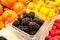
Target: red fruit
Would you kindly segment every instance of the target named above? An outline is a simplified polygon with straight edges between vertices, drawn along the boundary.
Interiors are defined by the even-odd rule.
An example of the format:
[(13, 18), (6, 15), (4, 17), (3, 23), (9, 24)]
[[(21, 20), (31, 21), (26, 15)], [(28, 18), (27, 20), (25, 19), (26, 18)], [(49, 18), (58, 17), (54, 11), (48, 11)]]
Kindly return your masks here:
[(48, 39), (51, 40), (53, 40), (53, 38)]
[(56, 36), (58, 40), (60, 40), (60, 36), (56, 35), (58, 36)]
[(54, 35), (53, 40), (58, 40), (57, 36), (55, 36)]
[(54, 26), (55, 24), (57, 28), (60, 29), (60, 24), (58, 23), (54, 23)]
[(49, 33), (50, 36), (56, 36), (58, 34), (54, 31), (56, 30), (50, 30)]
[(56, 29), (55, 31), (59, 36), (60, 34), (60, 29)]
[(48, 40), (52, 38), (51, 36), (46, 36), (45, 40)]
[(54, 24), (52, 27), (52, 30), (55, 30), (56, 28), (56, 26)]
[(60, 23), (60, 19), (56, 19), (55, 22), (56, 23)]

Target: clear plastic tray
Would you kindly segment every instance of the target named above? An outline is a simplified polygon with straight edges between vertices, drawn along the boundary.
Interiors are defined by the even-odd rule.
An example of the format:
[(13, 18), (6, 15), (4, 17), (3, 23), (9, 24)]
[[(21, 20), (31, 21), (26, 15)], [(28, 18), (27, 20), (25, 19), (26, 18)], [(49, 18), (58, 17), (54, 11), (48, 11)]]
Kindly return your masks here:
[(5, 28), (3, 28), (0, 32), (0, 36), (2, 36), (6, 38), (8, 40), (13, 40), (11, 39), (16, 40), (27, 40), (22, 37), (20, 35), (20, 38), (17, 34), (10, 30)]
[[(40, 40), (45, 40), (45, 37), (48, 36), (49, 32), (50, 29), (51, 31), (52, 25), (53, 25), (55, 20), (58, 19), (60, 19), (60, 14), (59, 14), (56, 16), (55, 17), (49, 24), (45, 30), (41, 33), (41, 37)], [(44, 26), (44, 28), (45, 28), (45, 27)]]
[[(48, 25), (51, 20), (50, 21), (48, 17), (45, 22), (43, 24), (35, 35), (30, 35), (23, 31), (12, 25), (11, 24), (13, 23), (7, 24), (6, 23), (6, 28), (10, 30), (15, 32), (18, 36), (21, 36), (27, 40), (40, 40), (41, 36), (45, 31)], [(37, 11), (36, 13), (38, 13)], [(30, 11), (31, 11), (31, 10), (30, 9)], [(32, 11), (33, 11), (33, 10), (32, 9)], [(29, 12), (29, 11), (28, 10), (28, 12)], [(55, 17), (54, 16), (54, 18), (55, 18)]]

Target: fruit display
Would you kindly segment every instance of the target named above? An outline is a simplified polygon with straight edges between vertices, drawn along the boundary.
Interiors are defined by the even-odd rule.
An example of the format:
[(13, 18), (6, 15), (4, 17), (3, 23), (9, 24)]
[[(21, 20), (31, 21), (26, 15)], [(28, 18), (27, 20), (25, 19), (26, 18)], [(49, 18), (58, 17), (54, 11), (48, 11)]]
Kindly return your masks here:
[(50, 35), (46, 36), (45, 40), (60, 40), (60, 19), (56, 19), (53, 25), (51, 31), (50, 29), (49, 34)]
[(23, 31), (31, 35), (35, 35), (36, 33), (37, 32), (44, 22), (44, 21), (36, 17), (35, 18), (35, 13), (31, 11), (31, 12), (23, 14), (23, 16), (17, 18), (17, 20), (16, 20), (11, 24)]
[[(0, 0), (0, 30), (2, 30), (3, 28), (6, 28), (6, 24), (9, 24), (10, 25), (12, 24), (12, 27), (15, 29), (14, 27), (18, 28), (20, 30), (28, 34), (27, 35), (34, 35), (37, 34), (37, 32), (41, 31), (39, 29), (41, 28), (44, 28), (40, 26), (45, 26), (43, 25), (45, 22), (48, 24), (45, 24), (46, 26), (48, 26), (51, 21), (53, 20), (56, 16), (59, 15), (60, 12), (60, 0)], [(49, 31), (49, 35), (45, 38), (45, 40), (60, 40), (60, 36), (59, 35), (60, 35), (60, 19), (56, 19), (52, 27), (52, 30)], [(3, 37), (1, 37), (2, 39), (0, 39), (0, 40), (3, 40)], [(4, 40), (7, 40), (7, 39), (4, 39)], [(47, 27), (46, 28), (47, 29)], [(49, 22), (48, 21), (49, 21)], [(48, 23), (47, 22), (48, 22)], [(14, 27), (13, 27), (14, 26)], [(43, 30), (43, 29), (42, 30)], [(39, 30), (39, 31), (38, 30)], [(44, 30), (45, 31), (45, 30)]]

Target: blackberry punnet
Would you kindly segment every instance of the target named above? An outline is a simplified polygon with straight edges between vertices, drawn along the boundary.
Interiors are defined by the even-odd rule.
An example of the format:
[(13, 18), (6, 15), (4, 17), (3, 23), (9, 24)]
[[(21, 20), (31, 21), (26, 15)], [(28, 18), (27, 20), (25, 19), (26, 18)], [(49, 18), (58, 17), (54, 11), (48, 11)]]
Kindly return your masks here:
[(23, 16), (18, 17), (16, 21), (14, 21), (12, 25), (13, 25), (23, 31), (31, 35), (37, 34), (36, 33), (44, 22), (44, 21), (36, 17), (35, 18), (35, 13), (31, 11), (32, 12), (26, 13), (26, 11), (23, 15)]

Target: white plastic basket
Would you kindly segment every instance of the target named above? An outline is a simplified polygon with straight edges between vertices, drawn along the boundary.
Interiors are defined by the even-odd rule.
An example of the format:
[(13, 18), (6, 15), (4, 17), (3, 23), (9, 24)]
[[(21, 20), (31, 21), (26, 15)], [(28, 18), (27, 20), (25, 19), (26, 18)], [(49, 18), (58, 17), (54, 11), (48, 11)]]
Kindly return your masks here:
[(26, 40), (24, 38), (20, 36), (19, 38), (17, 34), (16, 34), (12, 31), (8, 29), (4, 28), (0, 31), (0, 36), (3, 36), (4, 37), (8, 40)]

